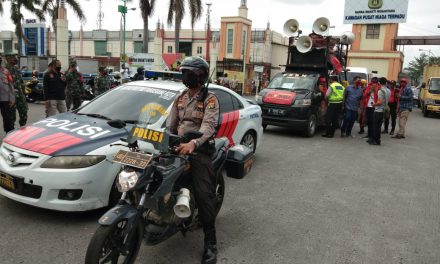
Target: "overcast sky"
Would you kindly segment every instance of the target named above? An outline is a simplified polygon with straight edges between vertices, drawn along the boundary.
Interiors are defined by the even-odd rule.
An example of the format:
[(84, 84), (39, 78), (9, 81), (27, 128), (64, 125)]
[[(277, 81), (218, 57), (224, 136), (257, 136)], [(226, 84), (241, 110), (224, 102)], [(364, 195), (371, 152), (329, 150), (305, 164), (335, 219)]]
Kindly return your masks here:
[[(249, 12), (248, 18), (252, 20), (252, 27), (259, 29), (265, 28), (268, 21), (270, 21), (270, 28), (278, 32), (282, 32), (284, 22), (291, 18), (297, 19), (304, 33), (311, 32), (311, 28), (315, 19), (322, 16), (326, 16), (335, 27), (329, 32), (334, 36), (351, 29), (351, 25), (343, 25), (344, 6), (345, 0), (247, 0)], [(401, 23), (399, 27), (399, 36), (409, 36), (440, 35), (439, 21), (440, 7), (439, 0), (409, 0), (407, 23)], [(212, 2), (211, 24), (213, 28), (219, 28), (221, 16), (236, 16), (241, 0), (202, 0), (203, 3)], [(111, 30), (119, 30), (120, 20), (120, 15), (117, 11), (117, 7), (123, 1), (111, 0), (103, 0), (103, 9), (104, 15), (103, 28)], [(84, 30), (97, 29), (98, 0), (77, 0), (82, 4), (87, 20), (84, 24)], [(127, 30), (142, 28), (143, 24), (138, 5), (138, 0), (134, 0), (126, 6), (138, 8), (134, 11), (129, 11), (127, 18)], [(156, 9), (150, 21), (150, 30), (154, 29), (158, 19), (165, 21), (170, 0), (157, 0)], [(429, 49), (436, 56), (440, 56), (440, 46), (405, 46), (405, 66), (416, 56), (420, 54), (419, 49)], [(14, 30), (9, 18), (9, 1), (4, 4), (4, 12), (0, 19), (0, 30)], [(69, 30), (79, 30), (81, 22), (73, 15), (72, 11), (68, 10)], [(203, 29), (206, 21), (206, 4), (203, 17), (194, 27), (198, 29)], [(190, 28), (190, 21), (185, 19), (181, 28)], [(26, 18), (33, 18), (25, 10), (23, 13)]]

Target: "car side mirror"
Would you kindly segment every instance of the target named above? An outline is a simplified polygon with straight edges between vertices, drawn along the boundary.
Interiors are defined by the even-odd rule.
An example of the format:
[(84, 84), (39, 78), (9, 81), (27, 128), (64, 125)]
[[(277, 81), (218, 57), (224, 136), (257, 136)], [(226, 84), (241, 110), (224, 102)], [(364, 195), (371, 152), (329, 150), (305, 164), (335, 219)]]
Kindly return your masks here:
[(125, 127), (126, 125), (127, 124), (123, 121), (119, 119), (114, 119), (116, 120), (111, 120), (107, 121), (107, 124), (112, 127), (115, 128), (121, 129)]

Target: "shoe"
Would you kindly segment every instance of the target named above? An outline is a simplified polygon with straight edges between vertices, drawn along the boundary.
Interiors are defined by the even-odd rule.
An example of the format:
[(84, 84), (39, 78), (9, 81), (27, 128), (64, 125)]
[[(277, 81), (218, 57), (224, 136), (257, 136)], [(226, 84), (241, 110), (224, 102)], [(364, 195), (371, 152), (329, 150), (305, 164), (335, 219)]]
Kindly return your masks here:
[(361, 128), (359, 132), (357, 133), (359, 134), (363, 134), (364, 132), (364, 128)]
[(373, 145), (382, 145), (380, 143), (371, 141), (369, 142), (368, 143), (368, 144)]
[(367, 141), (366, 139), (366, 143), (370, 143), (369, 144), (373, 142), (373, 140), (372, 139), (368, 139)]
[(209, 245), (205, 247), (201, 262), (201, 264), (216, 264), (217, 262), (217, 249), (216, 245)]
[(390, 135), (394, 135), (394, 131), (392, 131), (388, 134)]
[(384, 134), (388, 134), (388, 130), (384, 130), (380, 133)]
[(396, 135), (391, 138), (400, 139), (406, 138), (405, 137), (405, 136), (398, 134), (396, 134)]

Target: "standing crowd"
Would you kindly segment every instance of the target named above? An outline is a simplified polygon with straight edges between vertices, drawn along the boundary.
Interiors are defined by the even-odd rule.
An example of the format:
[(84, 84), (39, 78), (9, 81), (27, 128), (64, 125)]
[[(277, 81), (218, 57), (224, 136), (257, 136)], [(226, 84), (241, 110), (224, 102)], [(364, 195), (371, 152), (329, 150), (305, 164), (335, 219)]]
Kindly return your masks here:
[[(82, 74), (78, 71), (76, 62), (72, 60), (69, 64), (69, 69), (65, 72), (61, 72), (61, 62), (58, 60), (52, 60), (44, 74), (43, 81), (43, 86), (44, 96), (46, 100), (45, 105), (45, 109), (46, 117), (79, 108), (82, 102), (82, 97), (85, 91), (84, 86), (84, 80)], [(22, 78), (21, 73), (17, 65), (18, 61), (17, 55), (10, 55), (6, 56), (7, 65), (3, 68), (3, 57), (0, 53), (0, 105), (4, 131), (7, 133), (14, 129), (17, 115), (15, 114), (18, 112), (20, 126), (26, 125), (27, 121), (28, 106), (26, 100), (26, 86)], [(111, 80), (104, 66), (99, 68), (99, 74), (95, 80), (92, 79), (90, 83), (94, 96), (97, 96), (111, 89)], [(34, 72), (31, 83), (37, 81), (38, 73)]]
[[(329, 87), (320, 91), (324, 92), (326, 100), (326, 131), (323, 137), (334, 138), (335, 131), (339, 126), (339, 119), (342, 113), (341, 137), (353, 137), (352, 130), (356, 120), (359, 120), (360, 129), (359, 134), (365, 134), (365, 126), (367, 126), (367, 133), (363, 138), (367, 139), (367, 143), (374, 145), (381, 145), (381, 134), (388, 134), (397, 139), (405, 138), (405, 127), (413, 106), (413, 92), (406, 78), (402, 78), (398, 84), (394, 81), (389, 81), (383, 77), (381, 78), (373, 77), (370, 83), (358, 76), (355, 77), (352, 85), (343, 85), (338, 82), (338, 78), (335, 76), (331, 79)], [(325, 78), (320, 78), (320, 87), (325, 86)], [(395, 133), (397, 118), (398, 119), (399, 130)]]

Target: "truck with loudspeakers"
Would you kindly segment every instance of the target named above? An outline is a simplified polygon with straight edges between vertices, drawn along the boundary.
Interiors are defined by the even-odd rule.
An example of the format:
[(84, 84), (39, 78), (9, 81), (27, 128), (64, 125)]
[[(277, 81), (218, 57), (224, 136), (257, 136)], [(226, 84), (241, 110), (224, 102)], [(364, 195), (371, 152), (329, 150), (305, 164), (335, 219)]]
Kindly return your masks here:
[(312, 137), (320, 125), (324, 123), (324, 118), (327, 107), (325, 96), (329, 82), (330, 74), (340, 75), (345, 67), (348, 47), (354, 39), (353, 33), (349, 32), (337, 37), (328, 36), (329, 21), (325, 18), (319, 18), (314, 22), (313, 33), (307, 36), (298, 36), (301, 32), (297, 21), (293, 19), (287, 21), (284, 26), (284, 32), (290, 36), (285, 71), (274, 76), (267, 88), (260, 91), (257, 97), (257, 102), (262, 110), (262, 120), (263, 128), (266, 129), (268, 125), (285, 127), (302, 132), (306, 137)]

